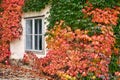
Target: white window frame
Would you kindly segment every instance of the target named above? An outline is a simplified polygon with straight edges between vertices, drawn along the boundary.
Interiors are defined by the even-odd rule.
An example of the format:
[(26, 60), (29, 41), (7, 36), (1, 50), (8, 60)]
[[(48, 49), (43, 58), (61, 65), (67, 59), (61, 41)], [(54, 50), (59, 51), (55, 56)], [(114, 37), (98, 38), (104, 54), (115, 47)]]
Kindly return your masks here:
[[(45, 48), (45, 42), (44, 35), (45, 31), (44, 24), (44, 17), (29, 17), (31, 18), (27, 17), (29, 18), (25, 18), (25, 51), (39, 52), (42, 52), (44, 55), (44, 48), (45, 50), (44, 46)], [(41, 35), (42, 37), (42, 49), (40, 50), (35, 50), (35, 46), (34, 47), (33, 45), (35, 45), (35, 33), (34, 30), (35, 32), (35, 28), (34, 29), (33, 27), (35, 27), (35, 23), (35, 19), (41, 19), (42, 21), (42, 34), (36, 34), (37, 35)], [(33, 21), (32, 24), (32, 31), (33, 33), (30, 35), (32, 35), (33, 43), (32, 43), (32, 49), (27, 49), (26, 46), (26, 34), (27, 36), (26, 29), (26, 20), (32, 20)]]

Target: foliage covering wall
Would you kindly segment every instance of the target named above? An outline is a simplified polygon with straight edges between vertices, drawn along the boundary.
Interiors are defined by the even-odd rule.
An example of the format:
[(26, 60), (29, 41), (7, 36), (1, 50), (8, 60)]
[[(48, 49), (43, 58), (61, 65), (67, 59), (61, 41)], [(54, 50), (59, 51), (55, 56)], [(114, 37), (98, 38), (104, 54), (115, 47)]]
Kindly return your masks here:
[(21, 34), (22, 34), (22, 28), (20, 23), (21, 19), (22, 11), (22, 7), (24, 3), (24, 0), (2, 0), (0, 6), (0, 62), (1, 62), (9, 58), (11, 54), (9, 47), (10, 48), (9, 44), (10, 46), (10, 42), (16, 39), (19, 39)]
[[(101, 26), (103, 26), (107, 28), (107, 27), (110, 27), (113, 28), (110, 30), (110, 34), (115, 34), (112, 36), (115, 39), (115, 42), (113, 41), (114, 46), (109, 47), (109, 49), (110, 51), (107, 52), (106, 54), (109, 54), (107, 56), (109, 55), (110, 57), (109, 57), (111, 61), (110, 61), (110, 63), (109, 63), (109, 73), (110, 73), (110, 77), (111, 77), (111, 79), (116, 79), (114, 76), (116, 71), (119, 71), (120, 69), (119, 65), (118, 65), (118, 58), (120, 54), (120, 1), (119, 0), (46, 0), (46, 1), (44, 1), (44, 4), (42, 4), (43, 3), (42, 0), (30, 1), (28, 0), (28, 2), (26, 1), (26, 4), (23, 9), (26, 12), (26, 11), (38, 11), (45, 7), (45, 5), (49, 3), (51, 4), (50, 16), (49, 17), (48, 20), (51, 23), (48, 25), (48, 30), (50, 30), (51, 32), (48, 33), (49, 36), (51, 36), (51, 34), (55, 36), (52, 36), (54, 38), (50, 39), (50, 41), (48, 40), (48, 43), (52, 43), (52, 42), (50, 42), (51, 40), (53, 41), (58, 37), (61, 39), (60, 34), (63, 34), (61, 33), (59, 34), (59, 29), (58, 29), (58, 33), (56, 32), (55, 26), (57, 26), (55, 25), (57, 21), (57, 24), (59, 24), (59, 22), (60, 20), (64, 20), (65, 23), (67, 26), (70, 26), (72, 30), (71, 32), (72, 34), (76, 34), (73, 32), (76, 31), (77, 29), (83, 30), (83, 31), (86, 31), (86, 33), (85, 34), (87, 34), (88, 37), (99, 36), (103, 34), (103, 30), (101, 29), (102, 27)], [(45, 63), (45, 65), (43, 67), (45, 68), (45, 65), (48, 65), (48, 66), (46, 66), (46, 71), (43, 70), (45, 72), (50, 75), (49, 73), (49, 69), (47, 69), (49, 67), (51, 66), (49, 64), (51, 63), (51, 65), (56, 65), (54, 63), (52, 64), (52, 57), (55, 57), (54, 54), (57, 54), (56, 52), (49, 52), (47, 57), (45, 58), (46, 61), (48, 60), (48, 57), (51, 60), (51, 62), (47, 64), (47, 62), (46, 63), (43, 61), (43, 63)], [(52, 45), (52, 44), (48, 44), (48, 46), (54, 46), (54, 48), (59, 46), (59, 45), (56, 45), (57, 43), (55, 45)], [(105, 50), (105, 45), (109, 44), (109, 43), (104, 44), (102, 47), (104, 47), (104, 50), (103, 51)], [(37, 5), (37, 2), (42, 5)], [(63, 25), (62, 27), (65, 28), (66, 26)], [(49, 56), (51, 53), (53, 56)], [(55, 33), (53, 34), (52, 31), (54, 32), (55, 31)], [(56, 58), (56, 60), (59, 59), (59, 57), (58, 58)], [(55, 69), (59, 69), (55, 67)], [(32, 6), (29, 5), (30, 3)], [(109, 37), (106, 35), (106, 37)], [(72, 44), (72, 43), (69, 43), (69, 44)], [(53, 51), (56, 51), (56, 50), (53, 50)], [(63, 44), (62, 42), (61, 44)], [(85, 79), (87, 79), (86, 77)], [(62, 47), (59, 47), (62, 48)], [(64, 29), (63, 30), (64, 31)], [(70, 36), (70, 34), (69, 35)], [(51, 47), (50, 48), (51, 49)], [(53, 66), (52, 67), (53, 68)]]
[[(0, 6), (1, 7), (0, 12), (1, 10), (0, 19), (0, 27), (2, 31), (0, 31), (0, 45), (1, 57), (2, 57), (0, 61), (5, 60), (6, 56), (10, 57), (9, 47), (9, 43), (13, 40), (20, 37), (21, 31), (20, 21), (21, 17), (21, 12), (22, 6), (23, 6), (23, 10), (24, 12), (35, 11), (39, 11), (42, 9), (49, 3), (51, 4), (50, 16), (49, 16), (48, 20), (50, 23), (48, 26), (48, 48), (52, 50), (48, 52), (48, 53), (46, 57), (42, 59), (36, 61), (36, 68), (40, 69), (44, 73), (49, 76), (53, 78), (55, 76), (59, 78), (64, 78), (73, 80), (81, 78), (84, 79), (89, 79), (87, 78), (94, 79), (110, 79), (108, 78), (114, 79), (118, 78), (113, 76), (120, 74), (119, 73), (120, 68), (119, 66), (119, 62), (118, 58), (120, 54), (120, 1), (118, 0), (25, 0), (25, 5), (24, 6), (23, 5), (24, 2), (23, 0), (3, 0), (2, 4)], [(95, 71), (97, 65), (99, 67), (98, 72)], [(64, 19), (64, 23), (59, 21)], [(73, 62), (76, 62), (76, 65), (73, 65)], [(88, 64), (92, 64), (92, 66), (86, 66), (86, 65), (90, 65)], [(89, 58), (93, 59), (91, 60), (93, 61), (89, 61)], [(63, 60), (59, 59), (61, 58), (65, 58)], [(78, 67), (80, 66), (84, 65), (83, 67)], [(87, 49), (92, 49), (92, 51)], [(51, 43), (55, 43), (56, 44), (51, 44)], [(1, 56), (5, 55), (5, 57)], [(79, 69), (81, 68), (81, 72)], [(55, 41), (58, 40), (59, 42)], [(3, 52), (6, 51), (7, 49), (7, 52)], [(85, 58), (82, 57), (84, 56)], [(77, 59), (75, 58), (78, 57)]]

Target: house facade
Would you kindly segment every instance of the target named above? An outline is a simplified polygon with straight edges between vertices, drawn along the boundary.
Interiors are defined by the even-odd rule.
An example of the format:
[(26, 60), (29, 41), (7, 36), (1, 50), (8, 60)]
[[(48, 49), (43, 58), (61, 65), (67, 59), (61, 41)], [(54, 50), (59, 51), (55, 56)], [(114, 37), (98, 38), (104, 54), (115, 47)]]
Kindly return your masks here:
[(21, 23), (23, 30), (23, 32), (20, 39), (18, 39), (10, 43), (11, 58), (18, 59), (22, 59), (25, 53), (28, 51), (35, 53), (38, 57), (43, 57), (45, 56), (47, 51), (46, 47), (45, 36), (45, 31), (46, 33), (48, 23), (47, 18), (49, 15), (50, 6), (48, 4), (46, 7), (39, 12), (31, 12), (23, 13)]

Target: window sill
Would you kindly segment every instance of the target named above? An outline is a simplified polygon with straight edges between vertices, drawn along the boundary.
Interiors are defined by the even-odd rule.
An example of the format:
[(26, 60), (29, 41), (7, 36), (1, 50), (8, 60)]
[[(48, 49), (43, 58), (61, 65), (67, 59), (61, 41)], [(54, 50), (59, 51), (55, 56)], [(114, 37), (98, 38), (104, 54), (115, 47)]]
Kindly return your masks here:
[(42, 50), (25, 50), (26, 53), (32, 52), (33, 53), (41, 55), (45, 55), (44, 51)]

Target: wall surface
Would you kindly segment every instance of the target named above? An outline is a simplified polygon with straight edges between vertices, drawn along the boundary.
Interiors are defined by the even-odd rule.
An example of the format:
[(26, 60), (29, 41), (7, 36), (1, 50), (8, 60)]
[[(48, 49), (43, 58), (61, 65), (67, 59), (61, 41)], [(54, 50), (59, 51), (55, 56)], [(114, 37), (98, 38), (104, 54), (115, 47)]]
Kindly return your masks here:
[[(11, 58), (16, 59), (22, 59), (24, 54), (25, 54), (25, 19), (24, 18), (36, 16), (43, 16), (44, 14), (43, 20), (44, 18), (44, 23), (43, 21), (44, 25), (43, 23), (45, 30), (44, 28), (44, 33), (45, 33), (47, 28), (48, 22), (46, 19), (49, 15), (50, 6), (47, 6), (39, 12), (32, 12), (24, 13), (22, 17), (21, 23), (23, 28), (23, 35), (22, 33), (21, 38), (14, 41), (10, 43)], [(37, 56), (40, 57), (44, 57), (46, 54), (47, 49), (46, 48), (46, 43), (44, 38), (44, 44), (45, 42), (44, 48), (45, 49), (41, 52), (36, 53)]]

